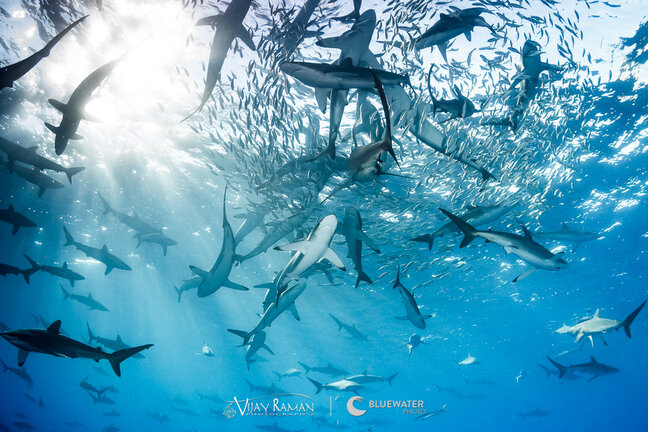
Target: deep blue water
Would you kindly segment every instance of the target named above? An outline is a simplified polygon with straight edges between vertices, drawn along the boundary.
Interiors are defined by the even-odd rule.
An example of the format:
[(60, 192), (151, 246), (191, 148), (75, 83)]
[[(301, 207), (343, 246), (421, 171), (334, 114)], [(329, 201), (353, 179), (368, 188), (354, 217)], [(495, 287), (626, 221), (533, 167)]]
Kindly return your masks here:
[[(139, 358), (126, 359), (119, 379), (107, 363), (31, 353), (23, 368), (33, 380), (33, 387), (8, 370), (0, 374), (0, 430), (19, 430), (22, 422), (38, 430), (258, 430), (505, 430), (645, 430), (647, 421), (648, 315), (643, 310), (632, 324), (632, 339), (619, 330), (580, 344), (555, 330), (595, 314), (621, 321), (646, 299), (648, 232), (646, 228), (648, 70), (643, 62), (646, 2), (452, 2), (363, 2), (361, 12), (374, 9), (379, 20), (370, 47), (384, 69), (409, 75), (413, 86), (405, 88), (414, 103), (430, 103), (426, 74), (433, 67), (431, 85), (438, 98), (453, 98), (451, 86), (456, 84), (483, 112), (443, 123), (448, 114), (417, 116), (456, 141), (496, 177), (486, 182), (474, 170), (425, 146), (394, 119), (395, 150), (403, 170), (386, 161), (384, 170), (409, 177), (385, 177), (345, 189), (320, 204), (345, 177), (344, 168), (319, 185), (315, 179), (328, 172), (322, 164), (272, 175), (290, 160), (322, 150), (329, 138), (329, 113), (318, 110), (313, 91), (273, 66), (283, 39), (269, 38), (294, 5), (255, 1), (244, 21), (259, 49), (254, 53), (238, 39), (226, 58), (221, 79), (203, 111), (180, 123), (200, 102), (214, 29), (192, 25), (200, 18), (225, 9), (223, 2), (137, 1), (84, 1), (44, 2), (9, 0), (0, 2), (0, 60), (5, 66), (31, 55), (74, 19), (90, 14), (33, 69), (0, 94), (0, 136), (69, 167), (86, 167), (69, 182), (63, 173), (43, 171), (64, 186), (38, 195), (38, 188), (0, 166), (0, 208), (13, 207), (38, 225), (12, 234), (11, 225), (0, 221), (0, 262), (27, 270), (26, 254), (40, 264), (68, 266), (86, 278), (73, 284), (39, 270), (28, 283), (15, 274), (0, 278), (0, 321), (12, 329), (41, 328), (59, 319), (67, 336), (88, 344), (88, 331), (132, 345), (155, 344)], [(223, 288), (202, 299), (191, 289), (179, 299), (173, 288), (192, 276), (189, 264), (209, 270), (223, 247), (223, 195), (227, 183), (226, 212), (235, 234), (247, 215), (261, 208), (267, 231), (297, 212), (305, 218), (276, 245), (304, 238), (325, 215), (335, 214), (341, 222), (347, 205), (359, 210), (366, 233), (380, 247), (380, 255), (363, 246), (363, 268), (374, 281), (354, 288), (357, 274), (342, 236), (335, 236), (331, 247), (346, 264), (346, 271), (329, 268), (332, 283), (322, 272), (308, 277), (305, 292), (296, 301), (300, 321), (285, 311), (266, 331), (270, 353), (262, 349), (248, 371), (241, 339), (226, 329), (252, 330), (263, 311), (264, 290), (253, 286), (270, 282), (290, 259), (290, 253), (270, 249), (233, 267), (229, 279), (250, 288), (249, 292)], [(461, 249), (459, 233), (436, 238), (432, 248), (409, 240), (449, 223), (440, 206), (461, 215), (469, 205), (514, 205), (506, 216), (480, 227), (520, 234), (522, 223), (534, 233), (558, 231), (563, 223), (578, 231), (597, 233), (597, 239), (578, 243), (537, 237), (536, 241), (566, 260), (568, 267), (557, 271), (539, 270), (515, 284), (511, 281), (528, 268), (524, 261), (481, 238)], [(81, 79), (132, 48), (92, 97), (86, 110), (96, 121), (84, 120), (62, 157), (54, 153), (54, 136), (43, 123), (59, 124), (61, 116), (46, 99), (67, 100)], [(561, 73), (542, 73), (537, 95), (528, 103), (518, 129), (485, 124), (511, 113), (509, 86), (521, 63), (519, 51), (529, 37), (541, 43), (543, 61), (562, 66)], [(445, 61), (437, 48), (417, 51), (409, 43), (454, 8), (483, 7), (497, 37), (482, 26), (453, 40)], [(352, 2), (320, 2), (308, 27), (321, 33), (302, 42), (291, 59), (331, 63), (340, 52), (316, 46), (317, 38), (341, 35), (354, 24), (330, 20), (351, 12)], [(288, 417), (223, 415), (229, 401), (261, 397), (314, 402), (314, 414)], [(366, 372), (395, 380), (362, 385), (356, 407), (369, 410), (362, 417), (351, 417), (345, 405), (354, 392), (317, 391), (307, 377), (324, 384)], [(138, 242), (135, 231), (105, 212), (100, 195), (117, 211), (137, 215), (177, 242), (164, 256), (161, 245)], [(566, 365), (596, 360), (621, 371), (591, 380), (582, 373), (576, 381), (546, 375), (538, 363), (556, 372), (547, 355)], [(64, 225), (80, 243), (109, 250), (133, 268), (104, 274), (105, 266), (65, 243)], [(424, 330), (397, 318), (405, 308), (393, 284), (400, 264), (402, 285), (411, 290), (422, 313), (431, 315)], [(445, 410), (421, 422), (399, 409), (368, 409), (370, 400), (421, 400), (427, 412)], [(356, 101), (351, 94), (337, 144), (338, 159), (352, 152)], [(96, 404), (80, 384), (84, 380), (96, 387), (113, 386), (119, 393), (106, 393), (114, 404)], [(95, 311), (64, 296), (59, 284), (75, 295), (91, 295), (110, 311)], [(264, 229), (256, 228), (235, 247), (238, 254), (247, 254), (264, 238)], [(0, 360), (16, 369), (17, 348), (0, 339)], [(333, 376), (305, 371), (299, 362), (312, 366), (334, 365), (346, 372)], [(328, 314), (357, 327), (368, 340), (351, 339)], [(413, 333), (426, 341), (409, 354), (404, 344)], [(306, 137), (308, 126), (320, 121), (315, 144)], [(278, 386), (267, 394), (250, 388), (247, 381), (257, 386)], [(470, 353), (478, 364), (458, 366)], [(293, 367), (299, 377), (276, 378)], [(380, 99), (368, 96), (382, 118)], [(538, 409), (546, 411), (545, 416), (520, 416)], [(635, 52), (624, 38), (641, 40)], [(359, 145), (370, 143), (368, 134), (358, 134)], [(201, 355), (203, 344), (210, 347), (214, 356)]]

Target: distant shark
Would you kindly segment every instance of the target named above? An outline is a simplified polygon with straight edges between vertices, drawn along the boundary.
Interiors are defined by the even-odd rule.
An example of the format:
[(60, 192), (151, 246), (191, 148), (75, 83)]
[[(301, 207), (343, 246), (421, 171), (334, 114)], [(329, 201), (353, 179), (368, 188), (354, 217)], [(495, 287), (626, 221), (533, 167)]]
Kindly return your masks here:
[(620, 370), (614, 367), (600, 363), (591, 355), (590, 361), (586, 363), (577, 364), (566, 366), (560, 364), (548, 357), (548, 359), (559, 371), (559, 379), (563, 378), (568, 372), (578, 372), (588, 374), (593, 376), (587, 381), (591, 381), (600, 376), (618, 373)]
[(23, 366), (30, 352), (43, 353), (59, 357), (78, 358), (86, 358), (98, 361), (104, 359), (108, 360), (117, 376), (121, 376), (120, 364), (129, 357), (153, 346), (149, 344), (117, 351), (109, 354), (99, 348), (95, 348), (67, 337), (60, 334), (61, 321), (59, 320), (50, 325), (46, 330), (36, 329), (13, 330), (0, 333), (3, 338), (18, 348), (18, 365)]
[(398, 267), (396, 280), (393, 287), (394, 289), (398, 288), (400, 293), (403, 304), (405, 308), (406, 315), (401, 317), (397, 317), (397, 319), (404, 320), (409, 320), (416, 328), (424, 329), (426, 326), (425, 320), (432, 317), (434, 315), (422, 315), (419, 310), (417, 303), (410, 291), (405, 287), (404, 287), (400, 281), (400, 265)]
[(65, 246), (73, 246), (84, 253), (88, 257), (92, 258), (102, 263), (106, 266), (105, 275), (109, 274), (114, 269), (119, 269), (128, 271), (132, 270), (130, 266), (114, 255), (109, 252), (105, 243), (102, 248), (95, 248), (81, 243), (74, 240), (73, 237), (64, 225), (63, 229), (66, 240)]
[(10, 203), (7, 209), (0, 209), (0, 220), (8, 223), (14, 226), (13, 227), (12, 234), (16, 234), (21, 227), (26, 228), (36, 227), (37, 225), (32, 221), (28, 218), (22, 214), (15, 211), (13, 205)]
[(77, 25), (86, 19), (89, 16), (87, 15), (75, 21), (50, 40), (44, 47), (28, 57), (16, 63), (6, 66), (0, 67), (0, 90), (6, 87), (13, 87), (14, 82), (16, 81), (26, 74), (38, 64), (42, 59), (46, 58), (57, 43), (69, 32)]
[(66, 279), (70, 282), (71, 286), (74, 286), (75, 281), (85, 280), (85, 277), (80, 274), (75, 272), (68, 268), (67, 262), (64, 262), (62, 266), (58, 267), (46, 265), (39, 265), (27, 255), (23, 254), (28, 261), (32, 267), (30, 271), (33, 273), (37, 271), (43, 271), (59, 278)]
[(95, 310), (108, 312), (109, 310), (102, 304), (98, 301), (93, 298), (91, 293), (86, 296), (79, 295), (75, 294), (72, 294), (66, 290), (63, 286), (59, 284), (60, 289), (61, 289), (64, 296), (64, 300), (69, 298), (87, 306), (92, 310)]
[(363, 230), (362, 219), (357, 209), (349, 205), (345, 210), (345, 212), (342, 223), (339, 223), (337, 228), (336, 233), (341, 234), (345, 237), (348, 250), (348, 255), (352, 260), (358, 273), (358, 275), (355, 286), (357, 288), (360, 282), (364, 281), (370, 284), (373, 283), (370, 277), (363, 271), (362, 260), (362, 249), (363, 243), (378, 253), (381, 253), (376, 245), (367, 235)]

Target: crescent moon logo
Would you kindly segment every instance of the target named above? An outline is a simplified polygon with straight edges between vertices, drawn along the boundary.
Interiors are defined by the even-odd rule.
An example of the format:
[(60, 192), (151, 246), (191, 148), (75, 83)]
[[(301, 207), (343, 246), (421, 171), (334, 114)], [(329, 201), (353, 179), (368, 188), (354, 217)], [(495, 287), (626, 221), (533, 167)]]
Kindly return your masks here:
[(358, 396), (352, 396), (348, 401), (346, 406), (349, 413), (354, 416), (358, 417), (364, 415), (366, 412), (366, 410), (361, 410), (357, 409), (354, 405), (354, 402), (358, 401), (362, 401), (364, 400), (362, 397)]

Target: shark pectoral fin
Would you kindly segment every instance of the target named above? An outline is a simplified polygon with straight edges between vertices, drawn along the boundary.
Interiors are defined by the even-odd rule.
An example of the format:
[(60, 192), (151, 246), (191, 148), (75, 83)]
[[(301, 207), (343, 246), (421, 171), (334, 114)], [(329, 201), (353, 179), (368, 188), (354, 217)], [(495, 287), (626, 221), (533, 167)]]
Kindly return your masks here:
[(361, 231), (361, 235), (360, 236), (363, 242), (369, 247), (373, 250), (378, 253), (380, 253), (378, 246), (374, 243), (372, 239), (370, 239), (364, 231)]
[(18, 366), (21, 367), (23, 366), (29, 354), (29, 352), (25, 350), (21, 349), (19, 349), (17, 358)]
[(447, 54), (446, 52), (447, 48), (447, 44), (445, 43), (438, 45), (437, 46), (444, 60), (447, 64)]
[(326, 113), (326, 111), (328, 103), (328, 98), (330, 94), (330, 89), (316, 88), (315, 89), (315, 95), (318, 105), (319, 108), (322, 113)]
[(275, 250), (288, 251), (295, 251), (304, 253), (307, 251), (308, 247), (308, 241), (302, 240), (304, 241), (299, 241), (279, 246), (274, 247)]
[(584, 335), (583, 331), (581, 330), (580, 330), (577, 335), (574, 342), (575, 343), (581, 342), (580, 341)]
[(237, 30), (236, 37), (237, 37), (249, 48), (255, 52), (256, 48), (254, 41), (253, 41), (251, 33), (241, 24)]
[(588, 335), (588, 339), (590, 340), (591, 344), (592, 348), (593, 346), (593, 339), (592, 335)]
[(301, 320), (298, 312), (294, 303), (287, 309), (289, 309), (295, 319), (299, 321)]
[(55, 99), (48, 99), (48, 102), (56, 109), (60, 112), (63, 113), (65, 113), (67, 106), (66, 104)]
[(205, 279), (207, 278), (209, 273), (195, 266), (191, 265), (189, 267), (190, 269), (194, 274), (199, 276), (200, 278)]
[(265, 344), (260, 348), (262, 348), (268, 351), (271, 355), (275, 355), (273, 351), (271, 350), (267, 344)]
[(346, 268), (344, 264), (337, 254), (330, 248), (328, 248), (322, 257), (318, 262), (322, 260), (327, 260), (340, 269), (346, 272)]
[(464, 34), (467, 40), (470, 41), (471, 41), (471, 30), (469, 30), (464, 33)]
[(228, 280), (225, 281), (224, 286), (228, 288), (235, 289), (235, 290), (246, 291), (250, 289), (242, 285), (235, 283), (228, 279)]
[(512, 253), (517, 249), (518, 249), (517, 247), (512, 245), (507, 245), (509, 246), (504, 246), (504, 247), (506, 254), (508, 254)]
[(532, 267), (528, 269), (523, 273), (515, 278), (512, 282), (514, 283), (524, 279), (529, 276), (537, 270), (535, 267)]
[(113, 269), (115, 267), (108, 265), (107, 264), (106, 269), (104, 274), (106, 275), (110, 273)]

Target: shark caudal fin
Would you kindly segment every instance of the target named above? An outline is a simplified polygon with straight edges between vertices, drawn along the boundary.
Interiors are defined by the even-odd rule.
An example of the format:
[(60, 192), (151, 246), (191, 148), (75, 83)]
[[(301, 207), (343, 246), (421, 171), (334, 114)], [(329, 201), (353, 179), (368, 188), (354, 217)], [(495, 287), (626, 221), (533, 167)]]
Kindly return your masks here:
[(423, 242), (428, 244), (428, 250), (431, 251), (433, 245), (434, 237), (433, 235), (429, 234), (425, 234), (411, 239), (410, 241)]
[(64, 297), (62, 298), (65, 300), (70, 297), (70, 293), (64, 288), (62, 284), (59, 284), (59, 286), (62, 291)]
[(242, 346), (247, 345), (251, 336), (249, 333), (244, 331), (232, 329), (228, 329), (228, 333), (229, 332), (243, 338), (243, 341)]
[(371, 279), (364, 271), (360, 270), (358, 272), (358, 276), (356, 280), (355, 287), (356, 288), (358, 287), (361, 281), (364, 281), (370, 284), (373, 284), (373, 281)]
[(23, 275), (27, 283), (29, 283), (29, 276), (37, 271), (41, 269), (41, 266), (38, 264), (26, 254), (23, 254), (26, 259), (27, 259), (31, 266), (31, 269), (28, 269), (23, 271)]
[(566, 373), (567, 372), (567, 368), (564, 366), (558, 363), (549, 357), (547, 355), (547, 359), (559, 370), (559, 379), (563, 377)]
[(64, 246), (76, 245), (74, 244), (76, 243), (73, 237), (64, 225), (63, 228), (63, 229), (66, 240), (66, 244), (65, 242)]
[(323, 390), (324, 386), (320, 383), (310, 378), (307, 379), (316, 386), (317, 390), (316, 389), (316, 394), (318, 394)]
[(105, 198), (100, 194), (98, 194), (101, 201), (104, 207), (103, 215), (110, 213), (113, 209), (112, 208)]
[(636, 317), (640, 312), (646, 304), (645, 300), (641, 305), (625, 318), (621, 324), (628, 338), (631, 338), (630, 326)]
[(342, 330), (343, 326), (341, 321), (331, 314), (328, 315), (335, 321), (338, 326), (338, 331)]
[(86, 168), (84, 167), (70, 167), (72, 168), (67, 168), (65, 171), (65, 173), (68, 179), (70, 184), (72, 184), (72, 177)]
[(393, 379), (398, 375), (398, 373), (394, 373), (394, 374), (387, 378), (387, 381), (391, 387)]
[(178, 303), (180, 303), (181, 302), (182, 290), (178, 289), (175, 285), (174, 288), (177, 294), (178, 298)]
[(96, 338), (94, 334), (92, 332), (90, 326), (89, 328), (89, 323), (87, 323), (88, 336), (89, 338), (88, 343), (92, 343)]
[(440, 208), (441, 212), (445, 214), (464, 234), (464, 238), (460, 244), (460, 248), (464, 247), (471, 243), (476, 237), (477, 230), (474, 227), (455, 215), (444, 209)]
[(385, 117), (385, 123), (386, 127), (384, 133), (385, 135), (383, 139), (383, 150), (388, 152), (394, 160), (399, 168), (400, 169), (400, 164), (396, 156), (393, 146), (391, 123), (389, 108), (383, 86), (380, 80), (376, 74), (372, 71), (375, 87), (378, 91), (383, 109)]
[(119, 350), (109, 355), (108, 359), (110, 363), (112, 368), (118, 377), (122, 376), (121, 375), (120, 364), (125, 360), (134, 355), (140, 352), (153, 346), (153, 344), (148, 344), (120, 350)]

